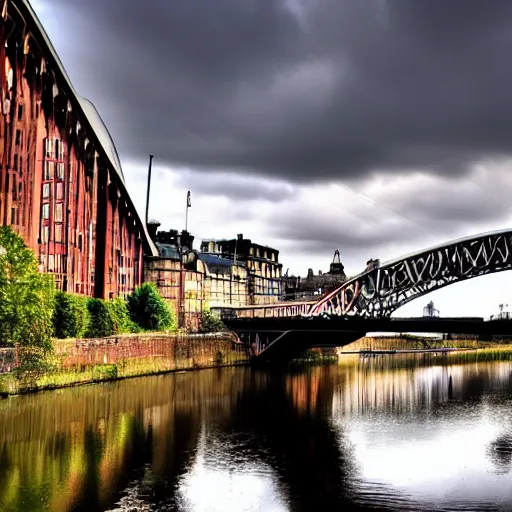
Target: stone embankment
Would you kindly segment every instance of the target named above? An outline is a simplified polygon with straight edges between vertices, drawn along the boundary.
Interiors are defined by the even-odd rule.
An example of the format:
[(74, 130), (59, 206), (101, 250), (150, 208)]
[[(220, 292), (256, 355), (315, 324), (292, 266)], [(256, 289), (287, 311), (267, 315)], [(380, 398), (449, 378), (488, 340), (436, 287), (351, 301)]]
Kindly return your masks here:
[(4, 349), (0, 362), (0, 395), (4, 396), (46, 389), (51, 389), (74, 385), (169, 372), (247, 364), (250, 357), (243, 345), (235, 340), (232, 335), (221, 333), (216, 334), (184, 335), (154, 333), (144, 334), (121, 335), (98, 339), (55, 340), (55, 354), (47, 368), (35, 367), (24, 370), (16, 364), (17, 358), (14, 350)]

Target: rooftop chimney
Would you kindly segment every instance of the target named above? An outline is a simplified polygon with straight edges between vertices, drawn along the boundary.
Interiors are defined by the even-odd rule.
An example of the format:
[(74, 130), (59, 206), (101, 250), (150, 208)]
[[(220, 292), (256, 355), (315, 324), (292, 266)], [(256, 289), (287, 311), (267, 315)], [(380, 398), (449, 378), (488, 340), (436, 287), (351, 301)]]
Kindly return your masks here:
[(155, 221), (150, 221), (147, 223), (147, 227), (148, 233), (153, 241), (157, 240), (156, 239), (157, 231), (161, 224), (159, 222)]

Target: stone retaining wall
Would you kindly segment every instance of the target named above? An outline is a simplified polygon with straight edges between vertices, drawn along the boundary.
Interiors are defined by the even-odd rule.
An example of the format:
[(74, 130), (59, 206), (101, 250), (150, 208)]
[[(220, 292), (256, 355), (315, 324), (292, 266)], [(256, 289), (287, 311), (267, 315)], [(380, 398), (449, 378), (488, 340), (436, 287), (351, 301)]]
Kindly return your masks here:
[(55, 354), (61, 359), (63, 369), (80, 369), (84, 367), (109, 364), (120, 365), (124, 368), (136, 365), (141, 362), (153, 367), (158, 366), (161, 371), (207, 367), (242, 363), (248, 360), (246, 352), (242, 345), (233, 341), (229, 335), (220, 334), (204, 335), (178, 335), (154, 334), (148, 335), (140, 334), (115, 336), (99, 339), (59, 340), (55, 342)]

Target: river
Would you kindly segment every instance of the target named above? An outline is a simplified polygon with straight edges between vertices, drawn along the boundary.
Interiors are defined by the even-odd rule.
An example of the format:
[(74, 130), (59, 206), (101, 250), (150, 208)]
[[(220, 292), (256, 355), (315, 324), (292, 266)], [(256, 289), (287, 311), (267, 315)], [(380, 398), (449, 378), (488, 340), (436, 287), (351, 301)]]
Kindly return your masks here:
[(456, 355), (431, 356), (388, 356), (365, 360), (345, 355), (339, 364), (278, 372), (238, 367), (147, 377), (26, 395), (0, 401), (0, 511), (43, 511), (238, 511), (395, 510), (512, 510), (512, 362), (458, 363)]

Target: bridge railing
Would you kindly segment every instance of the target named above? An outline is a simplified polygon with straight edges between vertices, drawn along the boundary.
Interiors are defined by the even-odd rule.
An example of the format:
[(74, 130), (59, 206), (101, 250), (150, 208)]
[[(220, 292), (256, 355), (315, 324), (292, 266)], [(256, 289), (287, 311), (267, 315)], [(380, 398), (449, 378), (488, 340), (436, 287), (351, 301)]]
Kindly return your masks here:
[(256, 305), (237, 307), (228, 307), (212, 308), (212, 312), (218, 315), (222, 320), (236, 319), (271, 318), (290, 318), (295, 317), (308, 316), (311, 309), (316, 302), (314, 299), (309, 301), (290, 302), (260, 305)]

